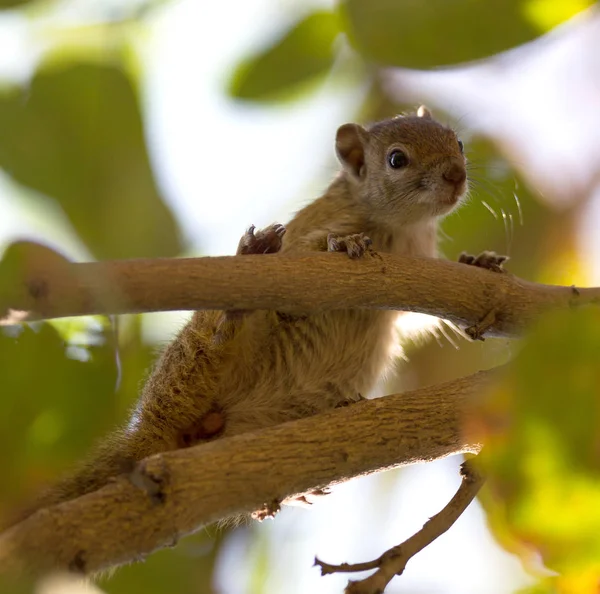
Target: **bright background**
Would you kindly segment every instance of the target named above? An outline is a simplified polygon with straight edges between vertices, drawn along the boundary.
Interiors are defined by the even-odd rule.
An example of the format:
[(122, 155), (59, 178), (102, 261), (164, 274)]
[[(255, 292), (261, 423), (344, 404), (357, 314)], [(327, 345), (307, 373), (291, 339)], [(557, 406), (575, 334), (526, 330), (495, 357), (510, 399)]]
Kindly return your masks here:
[[(322, 192), (337, 169), (332, 146), (336, 128), (347, 120), (371, 121), (425, 103), (459, 130), (473, 165), (473, 191), (470, 203), (444, 223), (443, 249), (447, 256), (488, 249), (510, 254), (512, 271), (533, 281), (591, 285), (600, 280), (600, 109), (600, 15), (590, 9), (553, 28), (588, 5), (584, 2), (490, 2), (478, 18), (466, 19), (460, 12), (469, 2), (453, 1), (456, 23), (433, 10), (412, 15), (409, 1), (343, 2), (353, 49), (343, 35), (330, 44), (323, 42), (328, 24), (317, 24), (290, 50), (276, 42), (312, 11), (337, 8), (331, 1), (253, 0), (227, 2), (67, 0), (60, 2), (30, 2), (0, 13), (0, 153), (0, 249), (21, 238), (47, 244), (75, 260), (115, 257), (232, 254), (245, 227), (289, 220), (295, 210)], [(176, 549), (156, 553), (146, 563), (124, 568), (98, 586), (103, 592), (254, 593), (342, 592), (347, 576), (322, 576), (311, 566), (315, 555), (330, 562), (367, 560), (413, 534), (450, 499), (459, 482), (457, 458), (345, 483), (311, 510), (286, 509), (276, 520), (219, 534), (211, 528), (183, 541)], [(0, 421), (2, 437), (17, 453), (7, 462), (13, 479), (4, 499), (8, 505), (58, 474), (125, 415), (157, 347), (169, 338), (190, 314), (184, 312), (123, 318), (117, 338), (110, 325), (98, 319), (65, 321), (1, 333), (0, 370), (11, 421)], [(495, 544), (479, 504), (474, 504), (449, 532), (411, 561), (404, 575), (390, 584), (389, 592), (479, 594), (512, 592), (531, 581), (518, 560)], [(490, 340), (477, 345), (442, 337), (407, 346), (408, 362), (400, 362), (400, 379), (380, 389), (380, 394), (448, 379), (505, 361), (516, 348), (508, 341)], [(36, 587), (39, 594), (68, 592), (66, 583), (47, 582)], [(285, 84), (285, 72), (301, 72), (307, 63), (307, 74), (296, 84)], [(499, 39), (474, 34), (487, 20)], [(279, 50), (284, 61), (261, 62), (261, 57)], [(510, 50), (465, 66), (451, 65), (503, 51)], [(395, 66), (379, 69), (372, 61)]]

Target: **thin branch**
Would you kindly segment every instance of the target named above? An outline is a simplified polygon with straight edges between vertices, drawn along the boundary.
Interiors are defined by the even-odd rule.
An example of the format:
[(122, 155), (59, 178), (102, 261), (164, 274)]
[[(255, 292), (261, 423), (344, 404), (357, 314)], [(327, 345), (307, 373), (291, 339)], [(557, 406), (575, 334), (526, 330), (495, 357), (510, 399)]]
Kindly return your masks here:
[[(31, 251), (27, 257), (11, 258), (20, 264), (12, 267), (12, 279), (5, 278), (0, 291), (0, 322), (26, 320), (107, 313), (116, 314), (179, 310), (212, 309), (306, 311), (336, 308), (391, 308), (430, 314), (464, 325), (477, 328), (483, 321), (488, 335), (516, 336), (544, 310), (590, 304), (600, 305), (600, 288), (580, 288), (543, 285), (527, 282), (509, 274), (499, 274), (475, 267), (448, 261), (377, 254), (353, 262), (342, 254), (272, 255), (186, 259), (130, 260), (72, 264), (38, 245), (34, 251), (30, 244), (13, 244), (12, 251)], [(488, 324), (491, 310), (495, 313), (492, 323)]]
[(0, 535), (0, 572), (11, 569), (32, 572), (50, 568), (61, 570), (76, 569), (85, 574), (132, 561), (159, 548), (171, 545), (180, 537), (217, 520), (262, 509), (276, 510), (276, 502), (355, 477), (407, 464), (436, 459), (457, 453), (478, 452), (480, 446), (462, 435), (461, 428), (470, 400), (482, 391), (497, 371), (487, 371), (435, 386), (373, 400), (366, 400), (328, 413), (255, 432), (218, 440), (203, 445), (153, 456), (141, 462), (130, 476), (122, 475), (100, 490), (71, 501), (39, 511)]
[(361, 581), (350, 581), (345, 589), (346, 594), (382, 594), (389, 583), (395, 576), (402, 574), (409, 560), (450, 528), (458, 519), (477, 495), (484, 482), (484, 478), (473, 467), (470, 462), (464, 462), (461, 468), (462, 481), (459, 488), (453, 498), (442, 510), (427, 521), (421, 530), (402, 543), (390, 549), (373, 561), (354, 564), (343, 563), (339, 565), (332, 565), (315, 558), (315, 564), (321, 568), (322, 575), (343, 572), (356, 572), (377, 569), (375, 573)]

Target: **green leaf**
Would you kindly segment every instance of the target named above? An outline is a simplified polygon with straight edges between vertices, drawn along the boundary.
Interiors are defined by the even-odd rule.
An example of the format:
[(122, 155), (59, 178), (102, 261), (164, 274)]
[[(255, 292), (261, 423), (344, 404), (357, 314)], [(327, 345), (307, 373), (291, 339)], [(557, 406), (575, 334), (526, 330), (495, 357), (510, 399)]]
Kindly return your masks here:
[(33, 0), (0, 0), (0, 10), (17, 8), (23, 5), (31, 2)]
[(30, 492), (49, 480), (90, 446), (92, 441), (113, 423), (116, 398), (117, 367), (109, 326), (89, 326), (87, 321), (82, 323), (79, 335), (87, 337), (78, 344), (68, 344), (53, 325), (47, 323), (7, 327), (0, 331), (0, 376), (2, 380), (2, 414), (0, 418), (0, 449), (4, 480), (2, 493), (9, 501), (22, 500), (23, 493)]
[(325, 10), (312, 13), (298, 22), (281, 38), (271, 45), (245, 60), (237, 67), (229, 83), (229, 93), (236, 98), (258, 101), (278, 99), (299, 91), (303, 86), (328, 72), (333, 64), (334, 58), (333, 44), (339, 32), (339, 25), (337, 15)]
[(480, 459), (488, 476), (488, 489), (483, 498), (492, 528), (500, 540), (527, 560), (534, 551), (540, 553), (545, 563), (562, 574), (559, 592), (596, 591), (582, 586), (598, 583), (600, 576), (600, 438), (600, 308), (550, 313), (538, 323), (504, 379), (492, 391), (473, 422), (472, 430), (485, 444)]
[(340, 6), (345, 17), (347, 33), (354, 47), (366, 57), (379, 63), (412, 68), (429, 68), (476, 60), (501, 52), (529, 41), (593, 4), (593, 0), (431, 0), (424, 1), (405, 0), (344, 0)]
[(118, 65), (80, 62), (53, 62), (38, 70), (28, 89), (13, 89), (0, 94), (0, 163), (17, 181), (57, 200), (81, 237), (97, 259), (174, 256), (182, 250), (176, 222), (158, 193), (148, 159), (136, 93), (130, 80)]

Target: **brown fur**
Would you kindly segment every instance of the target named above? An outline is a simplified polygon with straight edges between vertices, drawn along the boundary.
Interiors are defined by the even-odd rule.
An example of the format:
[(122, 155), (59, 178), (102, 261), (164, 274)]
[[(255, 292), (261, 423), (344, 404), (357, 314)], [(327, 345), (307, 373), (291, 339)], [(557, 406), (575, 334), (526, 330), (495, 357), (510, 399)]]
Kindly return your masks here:
[[(35, 508), (66, 500), (97, 489), (138, 460), (158, 452), (180, 448), (207, 439), (233, 435), (325, 411), (369, 393), (388, 364), (397, 314), (391, 311), (341, 310), (294, 317), (271, 311), (242, 312), (232, 316), (216, 311), (198, 311), (162, 354), (146, 384), (129, 424), (104, 440), (81, 467), (37, 501)], [(344, 169), (321, 197), (296, 214), (287, 227), (283, 242), (265, 243), (263, 231), (257, 244), (259, 251), (288, 253), (328, 250), (328, 234), (342, 237), (362, 233), (369, 237), (375, 250), (409, 255), (436, 256), (436, 220), (457, 205), (466, 188), (465, 161), (453, 131), (435, 122), (427, 112), (420, 116), (400, 117), (380, 122), (367, 129), (353, 124), (339, 128), (336, 147)], [(391, 169), (386, 158), (392, 149), (403, 150), (410, 163), (401, 169)], [(248, 248), (247, 233), (240, 243), (238, 254), (257, 253)]]

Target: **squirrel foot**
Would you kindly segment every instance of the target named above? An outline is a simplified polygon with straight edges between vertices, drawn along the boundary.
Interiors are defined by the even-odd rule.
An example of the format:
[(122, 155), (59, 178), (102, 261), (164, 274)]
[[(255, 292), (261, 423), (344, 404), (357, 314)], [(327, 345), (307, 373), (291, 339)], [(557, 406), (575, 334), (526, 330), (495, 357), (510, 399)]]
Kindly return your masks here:
[(251, 515), (252, 518), (260, 522), (261, 522), (268, 518), (274, 518), (277, 513), (281, 510), (280, 502), (276, 499), (272, 500), (272, 501), (264, 503), (262, 508), (253, 512)]
[(506, 271), (503, 267), (504, 263), (509, 260), (508, 256), (496, 254), (494, 251), (484, 251), (477, 256), (462, 252), (459, 257), (458, 262), (479, 267), (499, 273), (505, 273)]
[(180, 434), (179, 439), (179, 447), (184, 448), (192, 446), (202, 441), (218, 436), (223, 430), (225, 426), (225, 415), (219, 408), (215, 407), (208, 412), (196, 423)]
[(275, 223), (265, 228), (255, 232), (255, 226), (251, 225), (241, 239), (238, 245), (237, 255), (257, 255), (271, 253), (277, 253), (281, 249), (283, 237), (286, 231), (285, 225)]
[[(259, 255), (279, 252), (282, 245), (282, 240), (286, 230), (284, 225), (278, 223), (274, 223), (267, 227), (257, 231), (255, 226), (251, 225), (241, 238), (238, 245), (236, 255)], [(222, 326), (228, 322), (238, 322), (242, 320), (245, 314), (249, 313), (249, 310), (228, 310), (223, 313), (221, 320), (218, 325), (215, 335), (215, 341), (219, 343), (225, 340), (225, 333)]]
[(327, 247), (329, 252), (346, 252), (350, 258), (355, 259), (362, 257), (368, 250), (372, 243), (371, 239), (363, 233), (355, 234), (344, 236), (340, 236), (330, 233), (327, 237)]

